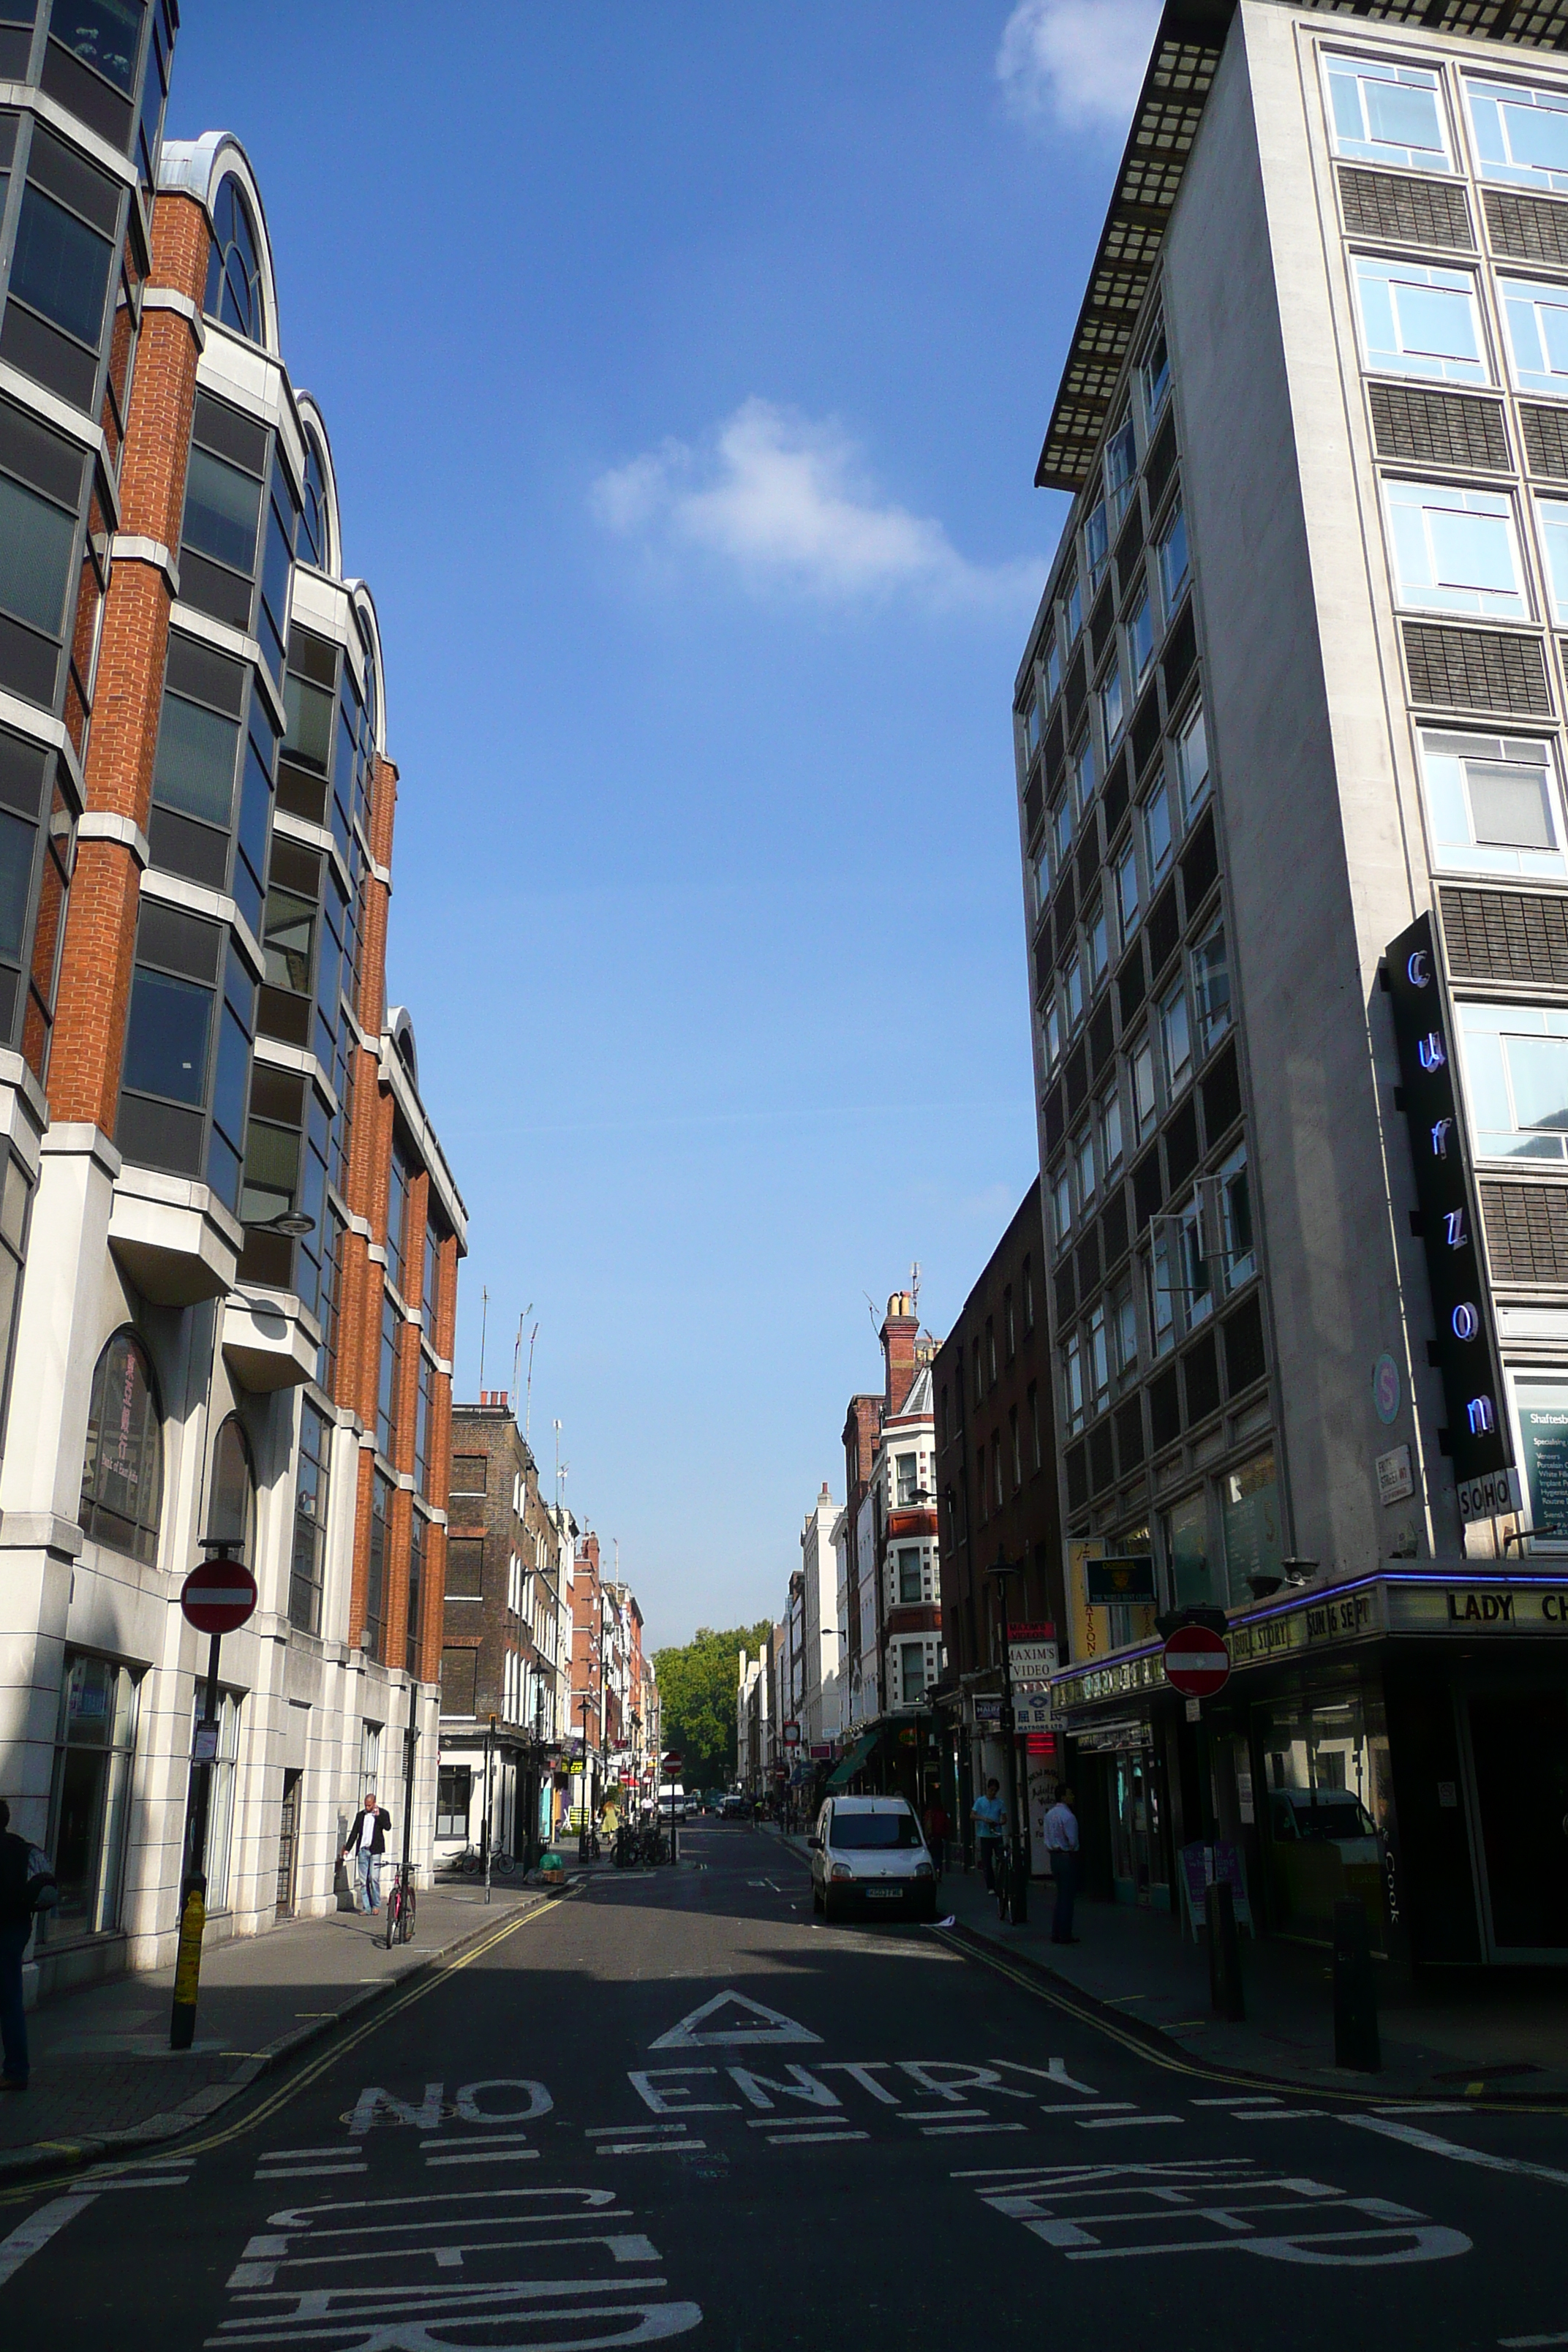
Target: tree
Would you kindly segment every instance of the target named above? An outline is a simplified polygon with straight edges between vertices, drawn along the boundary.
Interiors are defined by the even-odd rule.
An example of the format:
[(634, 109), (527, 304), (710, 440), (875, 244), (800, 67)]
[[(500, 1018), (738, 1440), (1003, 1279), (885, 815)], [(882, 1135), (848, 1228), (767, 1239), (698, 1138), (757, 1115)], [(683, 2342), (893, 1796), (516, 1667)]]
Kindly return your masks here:
[(736, 1709), (739, 1652), (746, 1650), (752, 1657), (773, 1632), (772, 1622), (765, 1619), (755, 1624), (722, 1632), (700, 1627), (688, 1644), (656, 1651), (654, 1664), (660, 1696), (663, 1746), (683, 1757), (679, 1777), (688, 1790), (729, 1786), (736, 1772)]

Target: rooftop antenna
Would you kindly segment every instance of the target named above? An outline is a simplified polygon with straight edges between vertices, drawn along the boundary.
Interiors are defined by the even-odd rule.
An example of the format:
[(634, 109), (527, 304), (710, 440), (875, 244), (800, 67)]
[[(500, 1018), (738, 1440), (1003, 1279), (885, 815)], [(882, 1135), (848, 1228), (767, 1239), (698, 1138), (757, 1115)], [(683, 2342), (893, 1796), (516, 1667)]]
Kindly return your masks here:
[(874, 1331), (879, 1329), (877, 1307), (870, 1294), (863, 1292), (868, 1307), (868, 1313)]
[(527, 1314), (531, 1311), (531, 1301), (520, 1317), (514, 1349), (513, 1375), (509, 1399), (510, 1408), (515, 1416), (515, 1404), (523, 1328)]
[(540, 1328), (537, 1321), (530, 1337), (525, 1397), (525, 1444), (529, 1441), (531, 1427), (531, 1379), (534, 1348)]
[(921, 1270), (920, 1262), (916, 1261), (911, 1263), (911, 1314), (918, 1319), (920, 1280)]
[(482, 1401), (484, 1387), (484, 1377), (486, 1336), (488, 1322), (488, 1287), (482, 1287), (481, 1336), (479, 1368), (479, 1387)]

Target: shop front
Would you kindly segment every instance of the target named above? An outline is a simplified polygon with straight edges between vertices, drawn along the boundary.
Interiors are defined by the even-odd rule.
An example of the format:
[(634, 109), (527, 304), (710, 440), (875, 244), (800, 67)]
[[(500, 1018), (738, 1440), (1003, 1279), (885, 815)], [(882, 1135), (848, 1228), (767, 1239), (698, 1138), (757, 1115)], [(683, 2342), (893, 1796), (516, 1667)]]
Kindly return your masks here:
[(1164, 1682), (1158, 1640), (1057, 1676), (1052, 1697), (1081, 1803), (1088, 1885), (1126, 1901), (1170, 1908), (1184, 1848), (1210, 1834), (1237, 1849), (1252, 1913), (1263, 1932), (1321, 1945), (1331, 1941), (1336, 1905), (1352, 1899), (1365, 1907), (1374, 1950), (1402, 1966), (1568, 1964), (1568, 1575), (1525, 1566), (1506, 1575), (1459, 1564), (1386, 1564), (1374, 1575), (1289, 1589), (1230, 1615), (1231, 1680), (1196, 1724)]

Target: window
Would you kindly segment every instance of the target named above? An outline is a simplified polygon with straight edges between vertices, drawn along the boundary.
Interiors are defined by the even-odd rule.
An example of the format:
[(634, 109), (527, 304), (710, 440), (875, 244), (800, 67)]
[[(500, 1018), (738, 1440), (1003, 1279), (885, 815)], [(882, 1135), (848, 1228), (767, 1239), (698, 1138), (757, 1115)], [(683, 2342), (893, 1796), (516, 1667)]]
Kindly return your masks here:
[(1084, 1015), (1085, 997), (1080, 961), (1075, 954), (1069, 960), (1062, 974), (1064, 1005), (1069, 1032), (1076, 1029)]
[(1016, 1329), (1013, 1290), (1010, 1284), (1004, 1290), (1004, 1320), (1005, 1358), (1009, 1364), (1014, 1360), (1016, 1351)]
[[(34, 629), (58, 641), (63, 629), (66, 593), (70, 583), (76, 535), (76, 516), (6, 474), (0, 474), (0, 608)], [(30, 698), (52, 703), (57, 666), (52, 650), (43, 659), (47, 671), (47, 690)]]
[(1213, 1281), (1202, 1194), (1196, 1195), (1179, 1214), (1180, 1255), (1180, 1286), (1183, 1293), (1187, 1328), (1192, 1328), (1207, 1318), (1213, 1307)]
[(114, 254), (112, 239), (119, 224), (119, 192), (115, 185), (37, 124), (34, 133), (16, 232), (9, 292), (46, 324), (21, 332), (7, 320), (5, 349), (26, 371), (83, 409), (91, 406)]
[(248, 1562), (254, 1559), (255, 1475), (248, 1444), (238, 1415), (231, 1413), (221, 1424), (214, 1452), (208, 1518), (208, 1540), (226, 1542), (239, 1558)]
[(1133, 495), (1137, 467), (1136, 445), (1131, 417), (1128, 415), (1112, 434), (1106, 446), (1104, 467), (1107, 493), (1113, 522), (1120, 520)]
[(1123, 1377), (1135, 1371), (1138, 1360), (1138, 1339), (1136, 1308), (1131, 1283), (1124, 1280), (1112, 1298), (1111, 1319), (1118, 1370)]
[(922, 1598), (921, 1557), (919, 1547), (907, 1547), (900, 1549), (898, 1556), (898, 1593), (900, 1603), (919, 1603)]
[(1004, 1500), (1003, 1485), (1003, 1464), (1001, 1441), (998, 1433), (994, 1433), (991, 1449), (993, 1468), (993, 1498), (995, 1508), (1000, 1510)]
[(1164, 615), (1168, 622), (1173, 614), (1184, 589), (1189, 571), (1188, 540), (1184, 509), (1178, 506), (1170, 520), (1159, 543), (1158, 559)]
[(1054, 1237), (1058, 1249), (1065, 1244), (1070, 1233), (1072, 1224), (1070, 1181), (1065, 1165), (1052, 1179), (1052, 1202)]
[(257, 238), (245, 197), (232, 173), (220, 184), (213, 211), (215, 231), (204, 304), (205, 314), (255, 343), (265, 342), (265, 322), (261, 272)]
[(1016, 1493), (1023, 1483), (1023, 1466), (1018, 1407), (1015, 1404), (1009, 1408), (1009, 1433), (1013, 1491)]
[(1085, 1418), (1084, 1371), (1082, 1349), (1079, 1336), (1075, 1332), (1068, 1339), (1063, 1351), (1062, 1369), (1065, 1419), (1069, 1433), (1076, 1434), (1083, 1429)]
[(432, 1358), (421, 1347), (418, 1360), (414, 1458), (413, 1466), (416, 1493), (431, 1500), (430, 1422), (435, 1370)]
[(1363, 355), (1368, 370), (1461, 383), (1484, 383), (1492, 381), (1481, 326), (1474, 275), (1468, 271), (1356, 257), (1354, 269)]
[(990, 1387), (994, 1389), (998, 1377), (998, 1362), (993, 1318), (986, 1317), (984, 1328), (985, 1345)]
[(926, 1670), (926, 1644), (922, 1642), (905, 1642), (900, 1647), (901, 1700), (906, 1705), (917, 1703), (923, 1696), (927, 1687)]
[(1023, 1302), (1024, 1328), (1026, 1334), (1033, 1331), (1035, 1323), (1035, 1306), (1031, 1258), (1026, 1255), (1022, 1262), (1021, 1277)]
[(983, 1442), (976, 1451), (976, 1493), (978, 1500), (979, 1517), (982, 1525), (987, 1522), (989, 1515), (987, 1504), (987, 1488), (985, 1475), (985, 1448)]
[(157, 1555), (163, 1476), (161, 1416), (150, 1363), (137, 1336), (128, 1328), (117, 1332), (106, 1345), (94, 1370), (80, 1498), (80, 1522), (85, 1538), (153, 1566)]
[(1072, 800), (1079, 812), (1087, 808), (1093, 796), (1095, 786), (1095, 772), (1092, 737), (1086, 731), (1071, 752), (1071, 776)]
[(1094, 1198), (1096, 1187), (1095, 1164), (1091, 1131), (1086, 1125), (1071, 1146), (1072, 1157), (1077, 1173), (1079, 1200), (1081, 1213), (1086, 1213)]
[(1069, 574), (1062, 592), (1066, 611), (1067, 634), (1069, 644), (1078, 637), (1082, 626), (1082, 598), (1080, 586), (1076, 572)]
[(1054, 700), (1060, 688), (1061, 679), (1060, 656), (1054, 634), (1047, 642), (1041, 657), (1044, 671), (1045, 695), (1047, 705)]
[[(205, 1906), (208, 1915), (229, 1910), (229, 1885), (240, 1698), (226, 1691), (219, 1696), (216, 1753), (210, 1766), (205, 1851), (194, 1858), (195, 1866), (203, 1870), (206, 1880)], [(204, 1719), (205, 1691), (199, 1685), (193, 1699), (192, 1730)]]
[(1124, 693), (1120, 666), (1115, 660), (1098, 691), (1103, 747), (1108, 761), (1121, 735), (1124, 715)]
[(1130, 1058), (1133, 1108), (1139, 1141), (1142, 1140), (1152, 1129), (1157, 1116), (1157, 1096), (1153, 1051), (1151, 1037), (1145, 1033), (1134, 1048)]
[(1568, 287), (1505, 278), (1499, 280), (1514, 383), (1520, 391), (1568, 398)]
[(1169, 1247), (1169, 1227), (1164, 1220), (1158, 1220), (1151, 1227), (1151, 1245), (1146, 1265), (1150, 1325), (1154, 1352), (1157, 1357), (1168, 1351), (1173, 1345), (1175, 1333), (1174, 1290)]
[(397, 1435), (397, 1379), (401, 1316), (391, 1296), (383, 1294), (378, 1383), (376, 1435), (379, 1451), (389, 1460), (395, 1455)]
[(1204, 709), (1200, 700), (1180, 726), (1175, 740), (1175, 758), (1184, 823), (1188, 824), (1209, 795), (1209, 762)]
[(1529, 618), (1510, 499), (1502, 492), (1397, 481), (1384, 485), (1398, 599), (1417, 609), (1520, 619)]
[(1225, 1286), (1227, 1291), (1236, 1291), (1252, 1277), (1257, 1271), (1246, 1154), (1240, 1148), (1222, 1164), (1217, 1181)]
[(1031, 760), (1039, 744), (1040, 730), (1038, 704), (1031, 688), (1019, 714), (1021, 735), (1026, 763)]
[(1378, 59), (1330, 57), (1324, 65), (1336, 152), (1352, 159), (1447, 173), (1452, 169), (1436, 72)]
[(1540, 740), (1449, 735), (1424, 730), (1421, 740), (1423, 785), (1435, 865), (1515, 876), (1568, 876), (1560, 789), (1551, 746)]
[(1088, 943), (1091, 990), (1097, 990), (1108, 971), (1110, 951), (1107, 919), (1103, 900), (1097, 898), (1084, 919)]
[(423, 1570), (426, 1536), (426, 1523), (420, 1512), (416, 1508), (411, 1512), (409, 1548), (405, 1670), (417, 1678), (421, 1674), (423, 1641)]
[(1131, 691), (1136, 695), (1148, 673), (1153, 652), (1153, 622), (1149, 596), (1146, 589), (1139, 597), (1129, 615), (1126, 625), (1127, 646), (1131, 677)]
[(439, 1679), (442, 1715), (471, 1718), (476, 1715), (476, 1685), (478, 1654), (476, 1648), (450, 1646), (443, 1648)]
[(1152, 888), (1163, 874), (1171, 859), (1173, 836), (1167, 783), (1163, 774), (1142, 805), (1142, 814), (1146, 853)]
[(1130, 841), (1115, 863), (1114, 883), (1122, 945), (1130, 940), (1136, 927), (1140, 910), (1140, 889), (1135, 845)]
[(1546, 88), (1528, 88), (1466, 77), (1465, 87), (1482, 179), (1547, 190), (1568, 191), (1568, 92)]
[(18, 1300), (32, 1188), (25, 1166), (14, 1149), (4, 1156), (4, 1173), (0, 1180), (0, 1437), (4, 1430), (4, 1415), (8, 1401)]
[(1042, 1433), (1037, 1385), (1032, 1381), (1026, 1390), (1031, 1437), (1031, 1466), (1033, 1472), (1038, 1472), (1042, 1466)]
[(1084, 522), (1084, 556), (1089, 592), (1091, 595), (1105, 569), (1109, 557), (1109, 529), (1106, 505), (1101, 499), (1089, 512)]
[(1054, 845), (1056, 857), (1058, 866), (1065, 861), (1070, 850), (1073, 835), (1074, 811), (1070, 793), (1065, 793), (1050, 811), (1048, 820), (1049, 833)]
[(1255, 1575), (1278, 1576), (1282, 1563), (1282, 1534), (1274, 1454), (1270, 1447), (1221, 1479), (1221, 1499), (1226, 1565), (1232, 1600), (1242, 1598), (1250, 1591), (1249, 1579)]
[(1467, 1003), (1458, 1006), (1474, 1147), (1479, 1156), (1563, 1162), (1568, 1138), (1568, 1011), (1551, 1007)]
[(1201, 1489), (1179, 1499), (1167, 1513), (1162, 1515), (1165, 1553), (1174, 1604), (1179, 1607), (1224, 1601), (1224, 1591), (1215, 1589), (1207, 1552), (1207, 1512), (1205, 1493)]
[(373, 1478), (369, 1556), (364, 1611), (360, 1643), (366, 1656), (379, 1663), (385, 1663), (389, 1535), (392, 1487), (389, 1480), (378, 1471)]
[(918, 1466), (918, 1455), (912, 1452), (895, 1455), (894, 1462), (897, 1503), (901, 1507), (910, 1507), (915, 1503), (919, 1486)]
[(1033, 909), (1037, 917), (1044, 913), (1049, 898), (1052, 880), (1050, 830), (1048, 826), (1042, 834), (1030, 860)]
[(321, 1632), (330, 1486), (330, 1444), (331, 1423), (319, 1407), (307, 1398), (301, 1401), (289, 1604), (289, 1624), (314, 1636)]
[(395, 1141), (390, 1162), (386, 1241), (388, 1278), (400, 1295), (407, 1296), (405, 1260), (409, 1211), (410, 1175), (401, 1150)]
[(440, 1236), (427, 1199), (424, 1242), (424, 1267), (422, 1297), (426, 1315), (426, 1328), (433, 1341), (437, 1339), (439, 1316), (439, 1260)]
[(984, 1395), (984, 1384), (980, 1339), (977, 1335), (973, 1341), (972, 1353), (973, 1385), (974, 1402), (977, 1406), (982, 1402)]
[(1216, 922), (1192, 952), (1194, 999), (1196, 1014), (1199, 1059), (1205, 1058), (1222, 1034), (1229, 1028), (1231, 1018), (1231, 995), (1226, 936), (1223, 922)]
[(1087, 1352), (1092, 1389), (1093, 1406), (1097, 1412), (1104, 1409), (1109, 1401), (1110, 1378), (1109, 1345), (1106, 1317), (1103, 1304), (1098, 1304), (1090, 1314), (1087, 1328)]
[(1099, 1137), (1101, 1166), (1109, 1179), (1121, 1164), (1123, 1147), (1121, 1096), (1118, 1088), (1113, 1086), (1101, 1097), (1098, 1108)]
[(1163, 320), (1156, 326), (1141, 364), (1140, 373), (1147, 418), (1152, 426), (1162, 409), (1170, 386), (1170, 363), (1165, 329)]
[(1173, 1100), (1185, 1083), (1191, 1072), (1191, 1044), (1186, 997), (1184, 984), (1178, 982), (1160, 1003), (1159, 1013), (1167, 1094)]
[(444, 1767), (438, 1770), (435, 1834), (438, 1838), (468, 1839), (472, 1773), (472, 1767)]
[(1061, 1017), (1058, 1001), (1053, 991), (1045, 1006), (1042, 1022), (1042, 1039), (1047, 1073), (1053, 1071), (1060, 1058), (1062, 1048)]
[(1559, 624), (1568, 623), (1568, 499), (1537, 497), (1535, 504), (1546, 556), (1549, 592), (1553, 617)]
[(118, 1929), (139, 1708), (139, 1688), (129, 1667), (67, 1648), (56, 1728), (47, 1845), (61, 1895), (58, 1906), (37, 1920), (37, 1944)]

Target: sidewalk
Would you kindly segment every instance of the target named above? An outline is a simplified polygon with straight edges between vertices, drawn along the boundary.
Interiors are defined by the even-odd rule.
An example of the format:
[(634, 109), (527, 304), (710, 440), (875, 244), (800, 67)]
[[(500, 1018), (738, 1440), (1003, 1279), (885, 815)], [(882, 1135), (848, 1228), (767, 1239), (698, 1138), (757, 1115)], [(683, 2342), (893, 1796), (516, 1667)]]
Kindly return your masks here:
[[(1414, 1989), (1379, 1989), (1383, 2071), (1375, 2076), (1349, 2072), (1334, 2063), (1331, 1973), (1327, 1950), (1277, 1939), (1240, 1938), (1247, 2020), (1235, 2025), (1211, 2015), (1206, 1944), (1196, 1945), (1170, 1915), (1079, 1896), (1074, 1923), (1081, 1941), (1065, 1947), (1050, 1943), (1053, 1895), (1048, 1881), (1032, 1883), (1027, 1925), (1004, 1927), (978, 1872), (953, 1870), (941, 1882), (939, 1913), (952, 1916), (960, 1938), (1026, 1959), (1068, 1992), (1205, 2064), (1300, 2088), (1364, 2088), (1377, 2095), (1429, 2099), (1561, 2099), (1568, 2091), (1568, 2017), (1556, 1972), (1476, 1969), (1426, 1979)], [(806, 1860), (803, 1837), (784, 1841)]]
[(122, 1977), (63, 1997), (28, 2013), (31, 2087), (0, 2102), (0, 2183), (162, 2142), (202, 2121), (250, 2083), (410, 1979), (521, 1912), (555, 1898), (536, 1890), (497, 1885), (487, 1907), (481, 1884), (447, 1881), (419, 1892), (415, 1941), (385, 1950), (385, 1916), (342, 1912), (281, 1925), (262, 1934), (217, 1944), (204, 1952), (196, 2039), (187, 2053), (167, 2047), (174, 1969)]

